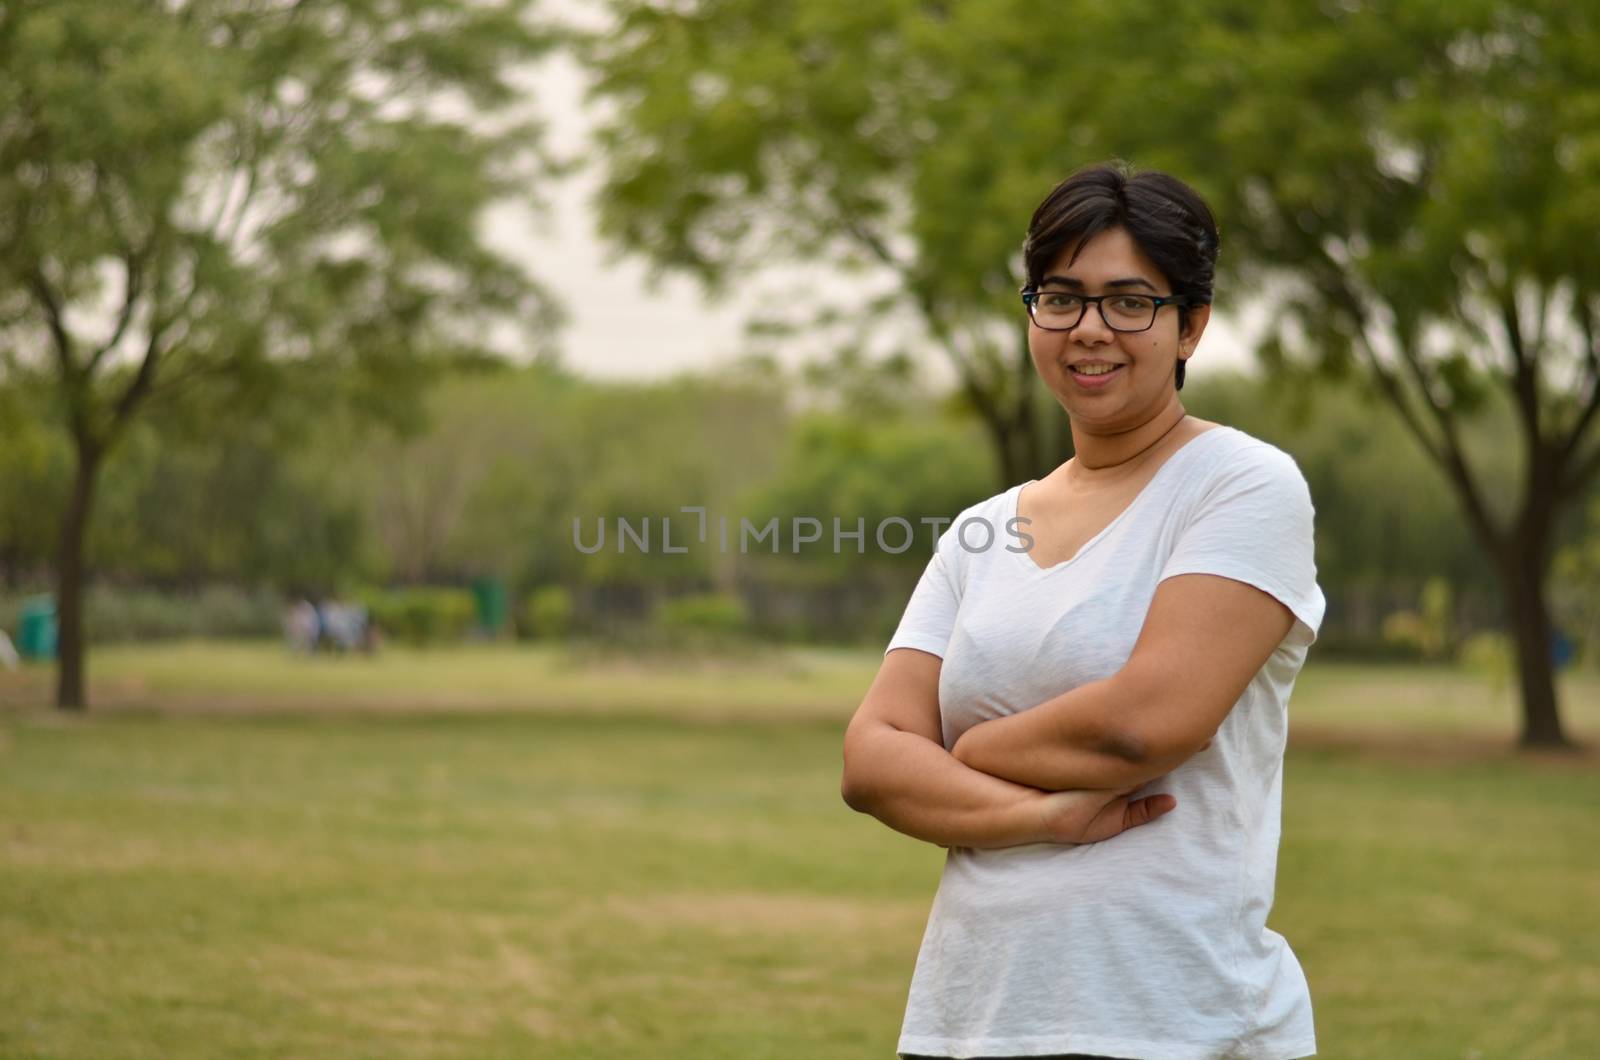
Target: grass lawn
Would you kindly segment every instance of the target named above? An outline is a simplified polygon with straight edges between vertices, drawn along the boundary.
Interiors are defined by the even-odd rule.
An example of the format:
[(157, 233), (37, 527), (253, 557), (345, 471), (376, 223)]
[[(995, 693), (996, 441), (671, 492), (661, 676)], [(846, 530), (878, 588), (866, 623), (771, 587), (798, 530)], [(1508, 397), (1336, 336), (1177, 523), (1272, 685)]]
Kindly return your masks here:
[[(492, 648), (358, 660), (291, 660), (269, 645), (178, 645), (97, 652), (92, 677), (99, 713), (69, 719), (44, 709), (46, 671), (0, 676), (0, 1058), (42, 1057), (889, 1058), (941, 854), (847, 811), (837, 797), (839, 735), (876, 662), (873, 653), (808, 651), (717, 662), (596, 660)], [(1506, 750), (1515, 722), (1510, 694), (1456, 671), (1311, 665), (1295, 695), (1275, 927), (1292, 942), (1311, 980), (1323, 1057), (1561, 1058), (1591, 1055), (1600, 1020), (1600, 758), (1517, 757)], [(1600, 681), (1591, 675), (1563, 687), (1572, 730), (1600, 743)]]

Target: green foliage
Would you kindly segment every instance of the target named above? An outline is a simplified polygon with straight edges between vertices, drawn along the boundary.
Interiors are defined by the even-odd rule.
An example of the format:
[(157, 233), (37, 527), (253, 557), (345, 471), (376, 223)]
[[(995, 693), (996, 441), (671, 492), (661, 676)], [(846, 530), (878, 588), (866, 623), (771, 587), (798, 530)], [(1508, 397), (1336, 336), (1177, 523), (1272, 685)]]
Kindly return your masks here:
[(1438, 577), (1429, 579), (1423, 588), (1417, 610), (1397, 611), (1385, 617), (1381, 628), (1383, 640), (1414, 659), (1429, 662), (1440, 662), (1452, 659), (1460, 646), (1454, 614), (1454, 593), (1448, 581)]
[[(1184, 392), (1187, 406), (1198, 416), (1227, 423), (1282, 448), (1293, 455), (1307, 479), (1316, 505), (1318, 580), (1330, 598), (1381, 589), (1415, 598), (1431, 576), (1447, 579), (1461, 597), (1484, 601), (1495, 595), (1493, 570), (1485, 563), (1450, 489), (1392, 418), (1373, 416), (1370, 402), (1348, 389), (1324, 386), (1306, 391), (1310, 398), (1301, 409), (1274, 379), (1195, 369)], [(1464, 442), (1486, 456), (1481, 464), (1507, 492), (1513, 477), (1506, 452), (1496, 446), (1504, 428), (1497, 421), (1467, 431)]]
[(1552, 593), (1552, 608), (1556, 621), (1579, 643), (1582, 660), (1600, 670), (1600, 493), (1589, 501), (1585, 522), (1575, 539), (1556, 556), (1553, 566), (1554, 586)]
[[(1241, 284), (1271, 280), (1281, 319), (1270, 340), (1281, 364), (1314, 364), (1340, 376), (1381, 364), (1435, 445), (1444, 444), (1427, 402), (1467, 415), (1513, 384), (1513, 346), (1537, 360), (1548, 430), (1575, 427), (1574, 390), (1553, 384), (1570, 371), (1594, 387), (1579, 327), (1600, 287), (1600, 263), (1588, 238), (1600, 220), (1600, 95), (1588, 66), (1600, 47), (1600, 26), (1586, 6), (1534, 0), (1514, 4), (1238, 5), (1221, 16), (1214, 4), (1112, 5), (1041, 20), (1036, 6), (1003, 0), (944, 6), (709, 0), (686, 7), (620, 0), (620, 30), (589, 42), (599, 95), (618, 105), (601, 141), (606, 167), (603, 228), (621, 245), (718, 283), (780, 253), (874, 262), (892, 271), (981, 404), (1019, 416), (1010, 342), (982, 328), (1021, 328), (1015, 294), (1020, 237), (1030, 211), (1057, 178), (1085, 163), (1118, 156), (1190, 178), (1217, 208), (1224, 240), (1219, 305), (1236, 305)], [(1123, 42), (1128, 47), (1084, 48), (1084, 40)]]
[(1471, 635), (1464, 640), (1459, 651), (1460, 662), (1467, 670), (1483, 679), (1497, 698), (1506, 691), (1515, 673), (1515, 648), (1506, 635), (1495, 631), (1483, 631)]
[(192, 637), (214, 638), (275, 637), (281, 632), (282, 598), (273, 592), (252, 592), (225, 585), (208, 585), (193, 593), (178, 593), (96, 586), (86, 596), (86, 625), (91, 642), (100, 643)]
[[(768, 483), (747, 496), (745, 506), (757, 527), (776, 517), (783, 535), (778, 555), (755, 550), (748, 558), (752, 566), (773, 576), (808, 582), (870, 576), (872, 572), (921, 570), (932, 550), (933, 534), (922, 518), (948, 518), (991, 493), (992, 462), (971, 426), (941, 418), (874, 420), (817, 412), (797, 422), (780, 465)], [(822, 524), (822, 539), (794, 554), (790, 530), (796, 518), (814, 518)], [(905, 527), (886, 523), (894, 517), (910, 523), (909, 548)], [(839, 519), (839, 550), (834, 552), (834, 518)], [(860, 542), (842, 535), (864, 529)], [(885, 548), (879, 548), (878, 531), (881, 526)]]
[[(375, 437), (352, 450), (347, 484), (361, 501), (374, 529), (379, 563), (394, 576), (414, 580), (498, 574), (521, 588), (551, 581), (666, 585), (707, 579), (717, 559), (698, 546), (683, 556), (660, 552), (660, 518), (672, 516), (675, 547), (696, 536), (697, 521), (679, 508), (704, 504), (712, 514), (733, 512), (736, 495), (769, 474), (788, 425), (780, 388), (774, 381), (710, 375), (646, 383), (592, 383), (545, 365), (458, 375), (437, 386), (425, 406), (427, 430), (413, 435)], [(617, 517), (652, 523), (652, 553), (618, 553), (614, 525)], [(582, 520), (584, 541), (593, 541), (595, 520), (607, 522), (606, 549), (589, 557), (573, 544), (573, 519)]]
[(530, 593), (524, 604), (522, 628), (527, 635), (537, 640), (557, 640), (566, 638), (572, 633), (574, 624), (574, 596), (568, 588), (558, 585), (542, 586)]
[[(277, 637), (281, 630), (283, 599), (271, 590), (252, 591), (225, 584), (209, 584), (192, 591), (168, 591), (142, 587), (99, 584), (86, 593), (86, 629), (91, 643), (102, 644), (193, 638)], [(18, 609), (25, 596), (0, 596), (0, 629), (16, 630)]]
[(746, 638), (750, 629), (750, 616), (741, 597), (725, 593), (705, 593), (680, 596), (665, 600), (657, 605), (652, 616), (654, 629), (668, 645), (696, 648), (709, 648), (728, 645)]
[[(1173, 172), (1194, 184), (1216, 209), (1223, 241), (1216, 305), (1229, 311), (1257, 291), (1270, 311), (1266, 358), (1281, 382), (1355, 382), (1368, 403), (1382, 403), (1452, 491), (1483, 556), (1549, 556), (1553, 523), (1600, 478), (1600, 257), (1593, 248), (1600, 217), (1600, 22), (1592, 5), (1550, 0), (1362, 3), (1084, 4), (1057, 18), (1018, 0), (945, 4), (706, 0), (689, 5), (617, 0), (619, 28), (588, 43), (598, 94), (614, 107), (602, 137), (604, 230), (621, 246), (715, 284), (783, 255), (881, 267), (957, 374), (963, 400), (987, 427), (1003, 485), (1045, 472), (1059, 460), (1029, 392), (1036, 384), (1021, 348), (1018, 247), (1030, 212), (1059, 178), (1087, 163), (1114, 158)], [(1510, 408), (1516, 443), (1496, 439), (1496, 455), (1524, 456), (1510, 490), (1460, 440)], [(1554, 700), (1529, 684), (1530, 739), (1560, 742)], [(1485, 563), (1504, 583), (1545, 574)], [(1532, 651), (1521, 663), (1530, 674), (1549, 662)]]
[(369, 619), (382, 635), (415, 646), (428, 646), (460, 641), (473, 629), (476, 616), (475, 602), (470, 590), (444, 587), (408, 587), (362, 594), (362, 602), (368, 609)]
[(0, 373), (0, 554), (12, 567), (35, 570), (46, 567), (59, 543), (59, 513), (64, 505), (70, 482), (71, 453), (67, 444), (47, 415), (47, 395), (41, 388), (10, 382)]
[[(993, 491), (980, 433), (969, 423), (916, 402), (865, 417), (843, 399), (855, 383), (796, 417), (785, 412), (786, 376), (690, 378), (655, 384), (597, 383), (538, 366), (447, 377), (428, 398), (420, 432), (403, 438), (298, 401), (278, 402), (269, 414), (194, 434), (155, 424), (137, 426), (114, 458), (99, 503), (103, 518), (92, 543), (96, 566), (108, 580), (172, 593), (219, 580), (289, 593), (336, 594), (391, 579), (441, 585), (504, 570), (515, 599), (526, 600), (540, 586), (563, 585), (573, 592), (572, 624), (600, 618), (590, 592), (606, 586), (650, 596), (742, 587), (775, 595), (753, 621), (763, 634), (794, 639), (887, 639), (932, 543), (924, 518), (947, 518)], [(1377, 616), (1419, 597), (1428, 578), (1446, 578), (1475, 626), (1492, 619), (1493, 583), (1446, 488), (1391, 420), (1375, 420), (1359, 395), (1319, 389), (1305, 411), (1296, 410), (1272, 381), (1230, 372), (1197, 371), (1185, 395), (1196, 414), (1230, 423), (1291, 451), (1309, 480), (1317, 503), (1319, 580), (1332, 605), (1318, 653), (1398, 658), (1376, 630)], [(612, 521), (605, 558), (585, 556), (572, 545), (571, 517), (581, 512), (588, 541), (603, 497), (629, 497), (633, 484), (672, 479), (675, 467), (707, 488), (709, 517), (729, 516), (733, 552), (718, 554), (715, 521), (701, 555), (616, 555)], [(54, 542), (5, 535), (38, 529), (16, 509), (0, 509), (0, 552), (19, 579), (48, 566)], [(782, 554), (736, 555), (739, 516), (759, 526), (776, 517), (786, 534)], [(911, 522), (913, 544), (899, 556), (878, 550), (874, 529), (892, 516)], [(1570, 632), (1580, 628), (1570, 608), (1586, 606), (1585, 581), (1556, 578), (1557, 608)], [(822, 519), (825, 538), (795, 555), (787, 550), (791, 518)], [(635, 524), (648, 515), (658, 545), (660, 519), (685, 498), (662, 493), (659, 508), (629, 507)], [(34, 482), (46, 492), (66, 489), (65, 444), (48, 441), (62, 458)], [(1497, 426), (1469, 431), (1463, 439), (1493, 467)], [(1354, 598), (1367, 598), (1375, 625), (1365, 632), (1341, 625)], [(694, 516), (676, 513), (673, 540), (700, 549)], [(843, 533), (864, 525), (863, 552), (847, 537), (833, 555), (831, 519), (838, 515)], [(23, 449), (0, 449), (0, 467), (24, 468)], [(903, 531), (890, 524), (885, 542), (898, 548)], [(1584, 540), (1577, 525), (1563, 529), (1563, 541)]]
[[(287, 5), (102, 3), (97, 0), (29, 0), (0, 10), (0, 387), (47, 399), (49, 424), (70, 438), (79, 486), (61, 495), (62, 704), (81, 707), (80, 569), (101, 468), (145, 415), (189, 431), (254, 416), (289, 389), (404, 425), (414, 419), (416, 396), (440, 363), (480, 358), (495, 325), (519, 331), (538, 349), (556, 321), (553, 305), (522, 269), (484, 243), (480, 216), (496, 200), (525, 197), (548, 170), (536, 124), (513, 112), (525, 102), (516, 74), (551, 43), (530, 25), (531, 0), (417, 0), (396, 6), (353, 0)], [(348, 536), (349, 526), (311, 527), (312, 536)], [(297, 579), (327, 579), (323, 568), (297, 571)], [(178, 518), (205, 516), (178, 506)]]
[[(291, 392), (251, 417), (229, 417), (203, 429), (156, 419), (131, 425), (123, 443), (110, 455), (94, 507), (99, 520), (91, 530), (87, 551), (95, 569), (121, 581), (178, 589), (210, 582), (268, 586), (282, 592), (322, 594), (377, 576), (369, 520), (334, 456), (357, 446), (364, 433), (352, 414)], [(1, 428), (11, 444), (0, 444), (0, 557), (9, 577), (40, 577), (58, 560), (60, 512), (72, 482), (70, 445), (36, 408), (22, 409)]]
[[(488, 318), (547, 323), (550, 306), (518, 269), (479, 243), (476, 217), (499, 196), (522, 195), (544, 167), (532, 125), (512, 121), (491, 132), (481, 118), (521, 99), (510, 69), (541, 54), (549, 38), (531, 28), (525, 0), (488, 4), (425, 0), (392, 10), (361, 2), (244, 10), (214, 5), (105, 4), (66, 0), (13, 6), (0, 33), (0, 103), (15, 119), (0, 132), (0, 211), (9, 223), (0, 272), (5, 377), (49, 380), (75, 433), (108, 445), (143, 401), (164, 400), (189, 414), (226, 394), (241, 395), (281, 365), (312, 374), (329, 362), (348, 367), (349, 397), (373, 396), (378, 407), (416, 381), (421, 356), (470, 348)], [(80, 324), (108, 300), (115, 314), (103, 331)], [(444, 95), (470, 106), (440, 109)]]

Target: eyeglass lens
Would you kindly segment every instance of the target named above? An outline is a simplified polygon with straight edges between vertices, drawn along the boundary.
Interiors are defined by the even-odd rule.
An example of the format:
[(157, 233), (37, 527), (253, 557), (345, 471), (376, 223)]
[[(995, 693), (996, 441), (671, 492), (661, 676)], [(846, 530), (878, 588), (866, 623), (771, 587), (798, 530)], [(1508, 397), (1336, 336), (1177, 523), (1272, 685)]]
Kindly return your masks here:
[[(1097, 306), (1106, 325), (1115, 331), (1144, 331), (1152, 325), (1157, 306), (1152, 298), (1135, 294), (1118, 294), (1098, 300)], [(1063, 330), (1075, 327), (1081, 320), (1088, 304), (1086, 299), (1077, 295), (1061, 292), (1040, 292), (1032, 302), (1031, 309), (1035, 322), (1042, 328)]]

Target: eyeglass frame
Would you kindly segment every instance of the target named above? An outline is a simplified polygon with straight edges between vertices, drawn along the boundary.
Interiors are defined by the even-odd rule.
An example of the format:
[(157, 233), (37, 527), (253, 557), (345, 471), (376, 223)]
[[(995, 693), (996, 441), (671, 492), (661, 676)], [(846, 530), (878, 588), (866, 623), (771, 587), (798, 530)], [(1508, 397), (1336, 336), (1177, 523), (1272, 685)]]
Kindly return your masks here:
[[(1042, 292), (1036, 285), (1030, 284), (1021, 288), (1020, 294), (1026, 308), (1030, 323), (1041, 330), (1052, 332), (1068, 332), (1081, 325), (1092, 302), (1107, 328), (1120, 334), (1138, 334), (1153, 328), (1160, 309), (1169, 304), (1181, 307), (1191, 307), (1205, 302), (1186, 295), (1158, 296), (1135, 292), (1122, 291), (1094, 296), (1083, 295), (1068, 291), (1054, 292), (1071, 295), (1082, 300), (1080, 315), (1070, 326), (1059, 328), (1047, 327), (1038, 323), (1035, 313), (1036, 300)], [(1150, 321), (1145, 327), (1137, 329), (1124, 329), (1113, 325), (1103, 311), (1103, 300), (1114, 297), (1126, 297), (1130, 295), (1148, 299), (1154, 303)]]

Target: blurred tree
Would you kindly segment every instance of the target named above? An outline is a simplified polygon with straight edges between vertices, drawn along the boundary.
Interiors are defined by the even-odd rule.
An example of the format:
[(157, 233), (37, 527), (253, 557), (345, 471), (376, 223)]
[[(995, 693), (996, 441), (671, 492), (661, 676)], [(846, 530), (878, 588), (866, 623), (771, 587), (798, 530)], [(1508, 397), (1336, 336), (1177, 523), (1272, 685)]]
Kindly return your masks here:
[[(1195, 373), (1183, 393), (1185, 406), (1195, 415), (1236, 427), (1291, 452), (1308, 481), (1316, 504), (1318, 580), (1329, 600), (1328, 624), (1318, 648), (1362, 647), (1362, 637), (1376, 637), (1380, 619), (1397, 607), (1414, 607), (1428, 579), (1446, 578), (1467, 612), (1481, 623), (1493, 618), (1499, 588), (1460, 512), (1449, 486), (1419, 449), (1410, 445), (1398, 418), (1373, 418), (1370, 401), (1351, 388), (1284, 385), (1283, 378), (1214, 370)], [(1463, 441), (1475, 450), (1500, 459), (1485, 462), (1501, 482), (1513, 482), (1512, 462), (1492, 447), (1508, 420), (1471, 423)], [(1313, 391), (1316, 399), (1303, 409), (1295, 397)]]
[(1600, 667), (1600, 492), (1588, 502), (1585, 523), (1576, 539), (1557, 554), (1554, 563), (1558, 584), (1555, 602), (1558, 614), (1564, 621), (1567, 633), (1580, 643), (1585, 662), (1594, 667)]
[(270, 587), (282, 593), (321, 596), (361, 583), (371, 567), (370, 533), (346, 463), (329, 459), (329, 452), (350, 451), (372, 426), (346, 410), (278, 395), (265, 415), (213, 423), (202, 432), (177, 431), (170, 422), (137, 421), (106, 463), (88, 546), (99, 573), (166, 589), (194, 590), (211, 583)]
[[(1352, 380), (1390, 408), (1449, 483), (1504, 592), (1518, 654), (1524, 745), (1565, 746), (1552, 671), (1546, 585), (1556, 523), (1599, 473), (1600, 261), (1593, 244), (1600, 211), (1600, 84), (1592, 75), (1600, 44), (1600, 10), (1553, 0), (1312, 4), (1255, 2), (1075, 5), (1068, 14), (1013, 0), (863, 4), (832, 0), (703, 0), (693, 5), (615, 0), (616, 28), (589, 46), (599, 96), (618, 106), (604, 134), (606, 231), (666, 267), (689, 269), (714, 284), (780, 255), (875, 261), (898, 276), (988, 429), (1007, 482), (1048, 466), (1017, 309), (1018, 247), (1028, 213), (1057, 179), (1083, 163), (1117, 155), (1190, 178), (1218, 209), (1230, 284), (1262, 292), (1279, 308), (1267, 362), (1291, 379)], [(1500, 391), (1517, 411), (1520, 485), (1503, 518), (1463, 443), (1464, 425)]]
[(511, 75), (549, 43), (530, 23), (530, 0), (484, 3), (465, 0), (303, 0), (25, 1), (0, 9), (0, 382), (52, 398), (52, 410), (70, 437), (76, 466), (60, 523), (57, 572), (61, 628), (58, 703), (84, 707), (82, 605), (86, 542), (98, 472), (137, 416), (222, 417), (253, 414), (287, 368), (307, 387), (326, 369), (328, 380), (356, 380), (343, 395), (374, 412), (397, 413), (436, 357), (478, 349), (497, 319), (549, 330), (553, 308), (526, 276), (479, 241), (478, 215), (496, 197), (527, 196), (531, 179), (548, 169), (534, 124), (512, 107), (525, 99)]
[[(543, 583), (646, 586), (724, 584), (732, 558), (696, 541), (689, 553), (662, 553), (661, 518), (671, 517), (674, 549), (698, 533), (698, 517), (679, 508), (704, 504), (710, 517), (734, 512), (737, 495), (770, 474), (789, 429), (779, 380), (748, 371), (718, 372), (647, 382), (587, 381), (552, 365), (502, 366), (487, 371), (458, 374), (431, 389), (424, 410), (429, 429), (411, 436), (375, 434), (351, 451), (348, 490), (362, 498), (382, 566), (405, 582), (455, 581), (489, 574), (510, 580), (519, 594)], [(652, 549), (618, 552), (615, 521), (620, 515), (637, 529), (649, 520)], [(606, 548), (591, 555), (573, 546), (573, 519), (580, 519), (583, 541), (593, 542), (597, 520), (607, 525)]]
[[(930, 253), (920, 238), (940, 195), (959, 196), (963, 178), (929, 148), (940, 129), (930, 119), (933, 94), (950, 90), (950, 79), (930, 65), (937, 25), (926, 18), (944, 4), (707, 0), (689, 7), (634, 0), (613, 2), (616, 23), (587, 42), (596, 94), (616, 106), (597, 138), (606, 165), (601, 226), (619, 245), (642, 252), (661, 267), (691, 271), (715, 291), (752, 269), (794, 257), (823, 259), (851, 271), (874, 266), (897, 278), (897, 291), (868, 305), (869, 314), (908, 308), (955, 370), (962, 399), (986, 427), (1001, 480), (1016, 481), (1054, 464), (1055, 433), (1039, 430), (1031, 361), (1022, 338), (1013, 262), (1027, 220), (1017, 199), (998, 212), (967, 201), (957, 204), (964, 226), (985, 229), (986, 242), (973, 241), (949, 258)], [(752, 316), (763, 325), (771, 315), (763, 305)]]
[[(846, 582), (898, 570), (916, 576), (933, 552), (937, 531), (921, 519), (950, 519), (954, 514), (989, 495), (990, 473), (974, 426), (935, 417), (864, 419), (842, 412), (815, 412), (795, 424), (782, 463), (771, 477), (747, 497), (744, 506), (756, 527), (777, 517), (782, 544), (776, 556), (753, 549), (750, 560), (756, 567), (778, 572), (788, 570), (788, 579), (799, 583)], [(821, 523), (820, 539), (797, 555), (792, 544), (794, 519), (811, 518)], [(840, 546), (834, 551), (834, 519), (839, 520)], [(861, 541), (841, 536), (863, 528)], [(1006, 527), (994, 528), (1005, 544)], [(890, 519), (904, 520), (909, 526), (887, 524)], [(884, 548), (877, 541), (882, 526)]]
[(63, 437), (37, 414), (36, 407), (47, 394), (42, 388), (0, 383), (0, 583), (8, 590), (38, 587), (57, 539), (57, 520), (41, 516), (41, 511), (53, 513), (63, 505), (70, 453)]
[[(1566, 746), (1553, 677), (1547, 585), (1558, 523), (1600, 474), (1600, 335), (1600, 262), (1592, 236), (1600, 217), (1600, 90), (1591, 74), (1600, 46), (1600, 15), (1591, 4), (1474, 2), (1446, 4), (1244, 6), (1222, 14), (1188, 4), (1175, 19), (1130, 10), (1089, 31), (1127, 33), (1146, 43), (1127, 65), (1106, 64), (1090, 109), (1091, 143), (1196, 177), (1225, 220), (1228, 247), (1260, 282), (1277, 285), (1279, 325), (1264, 352), (1280, 371), (1305, 379), (1350, 377), (1397, 414), (1409, 436), (1445, 477), (1501, 585), (1517, 650), (1525, 745)], [(1465, 424), (1503, 403), (1513, 410), (1515, 427), (1501, 446), (1516, 453), (1515, 487), (1505, 491), (1465, 443)], [(1081, 73), (1060, 69), (1041, 86), (1049, 93), (1082, 86)]]

